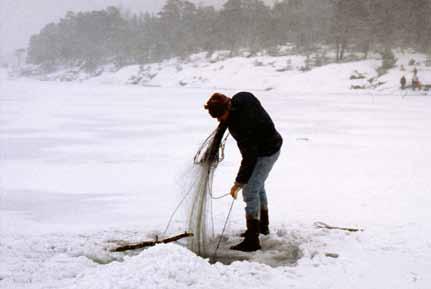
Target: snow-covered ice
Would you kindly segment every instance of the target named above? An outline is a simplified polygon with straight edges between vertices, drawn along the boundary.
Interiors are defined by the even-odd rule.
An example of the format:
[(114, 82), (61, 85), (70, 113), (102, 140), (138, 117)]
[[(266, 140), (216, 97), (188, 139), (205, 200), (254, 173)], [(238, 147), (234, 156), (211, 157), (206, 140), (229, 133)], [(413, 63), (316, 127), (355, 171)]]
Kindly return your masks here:
[[(215, 85), (204, 84), (199, 88), (171, 86), (161, 87), (136, 86), (102, 84), (94, 80), (82, 83), (41, 82), (27, 79), (8, 79), (2, 70), (0, 97), (1, 193), (0, 198), (0, 288), (240, 288), (358, 288), (429, 288), (431, 284), (431, 227), (430, 223), (431, 189), (431, 96), (419, 93), (403, 93), (397, 88), (400, 72), (393, 70), (386, 76), (389, 84), (381, 90), (349, 91), (352, 70), (372, 72), (376, 66), (371, 62), (359, 64), (330, 65), (302, 74), (296, 73), (284, 81), (275, 75), (269, 83), (262, 84), (251, 78), (217, 80)], [(181, 185), (196, 149), (216, 125), (203, 109), (202, 104), (214, 90), (214, 86), (236, 88), (222, 91), (228, 94), (248, 88), (259, 98), (270, 113), (285, 140), (281, 156), (267, 184), (270, 202), (271, 236), (261, 238), (263, 251), (237, 256), (239, 260), (229, 265), (209, 263), (178, 244), (161, 245), (141, 251), (128, 253), (112, 253), (108, 250), (122, 241), (143, 241), (161, 234), (171, 213), (181, 198)], [(229, 190), (241, 158), (231, 137), (226, 149), (226, 158), (215, 173), (214, 193), (220, 195)], [(240, 200), (235, 205), (220, 252), (221, 258), (232, 258), (227, 247), (239, 240), (238, 234), (244, 228), (243, 205)], [(231, 200), (227, 198), (214, 201), (215, 243), (222, 228)], [(332, 225), (365, 229), (355, 233), (313, 227), (315, 221), (322, 221)], [(182, 233), (184, 229), (185, 216), (177, 214), (168, 234)], [(124, 79), (139, 68), (131, 67), (120, 76)], [(313, 93), (315, 82), (323, 85)], [(338, 258), (327, 257), (327, 253), (337, 254)], [(266, 91), (267, 84), (275, 89)]]

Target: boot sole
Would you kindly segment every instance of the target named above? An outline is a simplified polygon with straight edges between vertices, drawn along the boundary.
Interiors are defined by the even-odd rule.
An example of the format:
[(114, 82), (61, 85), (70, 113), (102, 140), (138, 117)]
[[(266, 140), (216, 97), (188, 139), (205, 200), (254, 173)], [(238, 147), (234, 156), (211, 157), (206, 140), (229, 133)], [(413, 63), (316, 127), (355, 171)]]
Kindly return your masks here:
[(261, 246), (257, 247), (259, 248), (248, 249), (244, 249), (231, 247), (230, 249), (235, 251), (248, 252), (253, 252), (259, 250), (261, 250)]

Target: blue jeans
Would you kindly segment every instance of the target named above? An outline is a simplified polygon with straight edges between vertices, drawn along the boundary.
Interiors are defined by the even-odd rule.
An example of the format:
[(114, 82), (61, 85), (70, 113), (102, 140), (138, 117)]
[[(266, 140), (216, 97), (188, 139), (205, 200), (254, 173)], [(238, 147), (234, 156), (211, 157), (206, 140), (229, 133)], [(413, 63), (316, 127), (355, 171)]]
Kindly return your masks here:
[(246, 203), (245, 210), (247, 217), (251, 217), (255, 219), (260, 219), (260, 210), (268, 210), (268, 205), (266, 193), (265, 188), (265, 182), (274, 164), (277, 160), (280, 154), (280, 150), (272, 155), (258, 158), (254, 169), (250, 178), (248, 182), (242, 189), (243, 198)]

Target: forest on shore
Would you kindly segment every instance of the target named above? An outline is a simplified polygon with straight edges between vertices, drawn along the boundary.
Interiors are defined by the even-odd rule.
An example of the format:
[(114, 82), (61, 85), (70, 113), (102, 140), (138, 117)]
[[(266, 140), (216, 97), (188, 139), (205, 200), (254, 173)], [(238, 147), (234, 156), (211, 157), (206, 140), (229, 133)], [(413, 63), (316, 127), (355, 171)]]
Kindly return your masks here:
[(104, 10), (87, 12), (68, 12), (59, 22), (47, 24), (39, 33), (32, 36), (27, 51), (27, 62), (48, 67), (59, 64), (80, 65), (89, 68), (108, 63), (113, 63), (119, 67), (130, 64), (142, 64), (154, 62), (173, 57), (186, 57), (191, 54), (204, 51), (210, 53), (217, 50), (228, 50), (233, 56), (243, 49), (253, 53), (264, 50), (270, 55), (279, 53), (278, 46), (288, 43), (294, 46), (297, 52), (306, 54), (317, 50), (322, 46), (331, 47), (335, 53), (335, 61), (345, 61), (347, 51), (359, 52), (366, 59), (370, 51), (386, 51), (392, 48), (410, 48), (431, 55), (431, 0), (282, 0), (270, 6), (259, 0), (229, 0), (219, 9), (209, 6), (196, 5), (185, 0), (168, 0), (160, 12), (155, 14), (126, 12), (114, 7), (108, 7)]

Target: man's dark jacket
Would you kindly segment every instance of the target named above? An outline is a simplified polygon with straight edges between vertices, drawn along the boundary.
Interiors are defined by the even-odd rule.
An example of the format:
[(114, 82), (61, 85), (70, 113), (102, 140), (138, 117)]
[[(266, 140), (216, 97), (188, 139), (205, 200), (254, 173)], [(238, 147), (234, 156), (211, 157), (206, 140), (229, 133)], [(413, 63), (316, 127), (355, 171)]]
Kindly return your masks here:
[(282, 143), (282, 138), (275, 128), (274, 124), (269, 115), (264, 109), (257, 98), (253, 94), (246, 92), (240, 92), (233, 96), (231, 102), (231, 107), (229, 116), (227, 120), (224, 124), (224, 131), (227, 127), (230, 133), (236, 141), (242, 156), (242, 162), (235, 181), (243, 185), (247, 183), (254, 169), (258, 157), (267, 156), (272, 155), (280, 150)]

